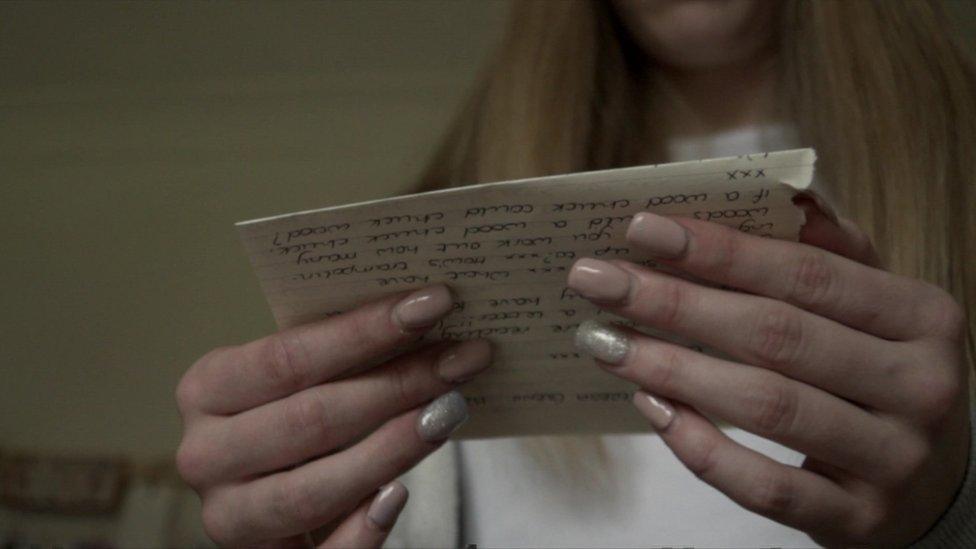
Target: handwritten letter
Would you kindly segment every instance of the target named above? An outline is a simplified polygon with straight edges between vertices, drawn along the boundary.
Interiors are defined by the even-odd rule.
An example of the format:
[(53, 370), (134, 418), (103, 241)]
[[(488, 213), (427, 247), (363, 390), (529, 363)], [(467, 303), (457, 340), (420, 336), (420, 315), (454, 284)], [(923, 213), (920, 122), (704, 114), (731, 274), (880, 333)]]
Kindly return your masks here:
[(754, 235), (796, 240), (804, 217), (790, 199), (811, 182), (815, 154), (810, 149), (602, 171), (471, 186), (295, 213), (236, 224), (278, 325), (283, 329), (336, 314), (385, 294), (440, 282), (451, 286), (458, 301), (455, 310), (430, 332), (429, 340), (484, 338), (493, 340), (497, 357), (492, 368), (462, 388), (473, 414), (457, 436), (476, 437), (566, 433), (647, 431), (646, 423), (628, 403), (634, 387), (594, 366), (591, 359), (576, 352), (572, 342), (575, 328), (585, 319), (620, 320), (600, 311), (564, 286), (568, 269), (577, 258), (621, 259), (653, 266), (649, 259), (630, 248), (622, 236), (633, 214), (642, 211), (685, 216), (725, 224)]

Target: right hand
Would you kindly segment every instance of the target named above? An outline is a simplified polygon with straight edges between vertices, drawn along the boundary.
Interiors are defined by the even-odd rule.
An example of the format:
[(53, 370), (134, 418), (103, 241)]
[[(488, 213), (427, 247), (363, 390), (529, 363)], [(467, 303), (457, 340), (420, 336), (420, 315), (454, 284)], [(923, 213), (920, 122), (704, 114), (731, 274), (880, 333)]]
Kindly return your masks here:
[[(386, 537), (406, 499), (406, 490), (394, 480), (440, 446), (468, 416), (463, 397), (450, 390), (490, 364), (491, 348), (485, 340), (473, 340), (454, 345), (439, 343), (403, 354), (398, 350), (416, 341), (452, 309), (452, 298), (446, 286), (432, 286), (410, 293), (388, 297), (316, 323), (290, 329), (235, 347), (218, 348), (208, 353), (191, 366), (178, 385), (176, 396), (185, 427), (176, 458), (179, 475), (201, 495), (203, 521), (207, 534), (220, 545), (262, 544), (305, 545), (307, 532), (332, 529), (322, 546), (378, 547)], [(389, 485), (375, 498), (378, 488)]]

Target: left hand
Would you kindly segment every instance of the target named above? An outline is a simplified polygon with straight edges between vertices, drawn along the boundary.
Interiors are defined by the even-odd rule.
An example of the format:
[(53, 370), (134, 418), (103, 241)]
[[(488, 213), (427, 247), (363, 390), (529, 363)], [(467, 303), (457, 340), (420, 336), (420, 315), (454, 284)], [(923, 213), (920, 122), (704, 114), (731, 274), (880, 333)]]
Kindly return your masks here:
[[(579, 259), (569, 274), (568, 285), (603, 309), (642, 324), (704, 344), (731, 357), (726, 361), (632, 331), (586, 323), (578, 334), (578, 341), (606, 370), (641, 386), (634, 400), (678, 458), (697, 476), (748, 509), (809, 534), (816, 542), (827, 545), (896, 545), (909, 543), (923, 535), (950, 505), (966, 471), (969, 437), (967, 374), (963, 349), (964, 313), (948, 293), (932, 285), (881, 270), (870, 242), (850, 221), (833, 222), (807, 208), (810, 220), (799, 243), (756, 237), (714, 223), (642, 213), (634, 217), (626, 235), (631, 244), (655, 256), (657, 262), (734, 291), (703, 285), (626, 262)], [(709, 418), (715, 418), (797, 450), (807, 456), (802, 468), (784, 465), (729, 439)]]

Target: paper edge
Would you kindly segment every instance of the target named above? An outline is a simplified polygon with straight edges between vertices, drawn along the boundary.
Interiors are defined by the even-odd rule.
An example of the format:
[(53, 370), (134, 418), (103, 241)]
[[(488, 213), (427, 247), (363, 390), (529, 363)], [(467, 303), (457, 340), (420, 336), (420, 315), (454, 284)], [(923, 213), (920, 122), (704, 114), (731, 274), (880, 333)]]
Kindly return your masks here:
[(422, 196), (434, 196), (459, 192), (469, 192), (473, 187), (486, 188), (496, 188), (508, 185), (529, 183), (550, 180), (558, 178), (591, 176), (609, 172), (618, 174), (661, 166), (675, 166), (709, 162), (732, 161), (751, 156), (759, 156), (765, 154), (780, 154), (799, 153), (803, 155), (805, 164), (811, 165), (811, 170), (805, 170), (800, 181), (780, 181), (799, 191), (807, 190), (812, 180), (812, 169), (817, 159), (816, 151), (811, 148), (798, 148), (695, 160), (658, 164), (654, 164), (578, 172), (495, 182), (490, 182), (394, 196), (338, 205), (286, 213), (236, 222), (234, 226), (240, 229), (256, 224), (305, 215), (324, 213), (349, 208), (354, 208), (387, 201)]

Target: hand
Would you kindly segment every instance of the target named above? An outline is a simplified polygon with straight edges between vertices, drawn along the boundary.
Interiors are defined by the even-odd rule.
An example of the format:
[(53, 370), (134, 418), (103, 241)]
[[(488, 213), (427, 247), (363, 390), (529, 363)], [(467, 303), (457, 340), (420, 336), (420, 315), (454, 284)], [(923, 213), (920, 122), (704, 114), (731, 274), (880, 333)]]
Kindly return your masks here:
[[(925, 533), (950, 504), (964, 476), (969, 444), (967, 373), (962, 345), (964, 330), (963, 312), (947, 293), (934, 286), (880, 270), (870, 241), (848, 221), (832, 222), (820, 215), (804, 231), (804, 240), (820, 246), (750, 236), (716, 224), (644, 213), (635, 216), (628, 230), (628, 241), (658, 258), (659, 263), (732, 290), (710, 287), (625, 262), (577, 261), (567, 278), (569, 286), (606, 310), (645, 325), (698, 342), (729, 356), (723, 360), (645, 335), (588, 322), (577, 332), (577, 343), (610, 372), (641, 386), (634, 401), (676, 455), (692, 472), (746, 508), (806, 533), (824, 545), (893, 545), (910, 543)], [(807, 456), (802, 468), (786, 466), (742, 446), (725, 436), (709, 418), (714, 418), (788, 446)]]
[[(475, 340), (452, 346), (444, 343), (397, 355), (397, 351), (418, 339), (452, 309), (452, 299), (445, 286), (436, 286), (390, 297), (320, 322), (286, 330), (238, 347), (218, 348), (198, 360), (181, 379), (176, 394), (185, 429), (176, 459), (181, 477), (201, 495), (205, 530), (220, 545), (269, 543), (275, 546), (306, 544), (305, 533), (324, 527), (332, 532), (321, 546), (379, 547), (406, 501), (406, 488), (393, 480), (434, 450), (468, 417), (465, 402), (458, 392), (446, 392), (488, 366), (491, 352), (487, 341)], [(424, 403), (443, 394), (422, 411)]]

